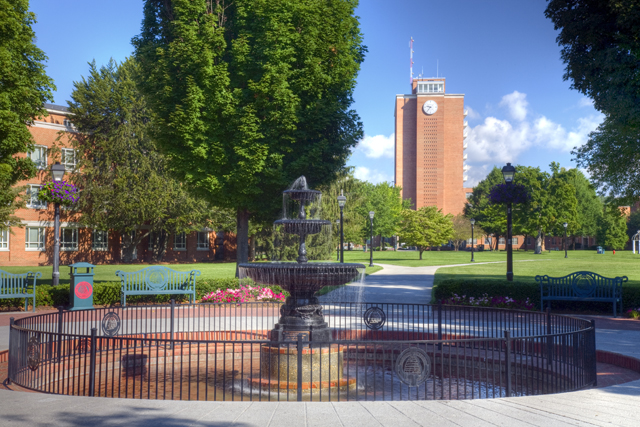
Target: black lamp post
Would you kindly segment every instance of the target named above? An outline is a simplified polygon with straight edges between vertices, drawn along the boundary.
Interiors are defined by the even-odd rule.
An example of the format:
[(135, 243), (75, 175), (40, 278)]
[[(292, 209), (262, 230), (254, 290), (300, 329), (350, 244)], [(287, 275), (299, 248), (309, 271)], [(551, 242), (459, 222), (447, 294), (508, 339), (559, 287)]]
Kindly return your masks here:
[(370, 262), (369, 266), (373, 268), (373, 225), (374, 211), (370, 211), (369, 213), (370, 221)]
[(343, 209), (346, 202), (346, 198), (343, 194), (343, 190), (341, 190), (341, 194), (337, 198), (338, 203), (340, 208), (340, 263), (344, 263), (344, 242), (343, 225), (344, 221), (343, 216)]
[(472, 244), (471, 253), (471, 262), (474, 262), (474, 229), (475, 219), (471, 218), (473, 219), (470, 219), (471, 229), (471, 235), (472, 233), (471, 240), (471, 246)]
[[(337, 260), (339, 263), (340, 259), (340, 246), (338, 243), (337, 248)], [(336, 221), (336, 225), (339, 230), (340, 223), (340, 219), (337, 219)]]
[[(59, 285), (59, 263), (60, 241), (60, 205), (56, 202), (54, 205), (54, 243), (53, 260), (52, 283), (53, 287)], [(62, 181), (65, 171), (65, 167), (58, 162), (57, 162), (51, 166), (52, 177), (54, 182), (58, 182)]]
[[(507, 281), (513, 281), (513, 271), (512, 248), (512, 204), (510, 201), (507, 205), (507, 239), (506, 243), (507, 255)], [(505, 183), (510, 186), (513, 181), (515, 173), (515, 168), (510, 163), (506, 163), (508, 164), (502, 168), (502, 172)]]
[(567, 253), (567, 231), (568, 223), (566, 222), (563, 223), (564, 231), (564, 244), (565, 254), (565, 258), (568, 258)]

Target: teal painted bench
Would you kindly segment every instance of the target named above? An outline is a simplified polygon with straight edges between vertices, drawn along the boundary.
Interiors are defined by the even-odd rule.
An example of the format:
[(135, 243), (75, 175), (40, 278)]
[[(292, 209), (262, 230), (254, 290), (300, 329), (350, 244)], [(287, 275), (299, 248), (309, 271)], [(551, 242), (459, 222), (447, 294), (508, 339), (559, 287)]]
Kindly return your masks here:
[(540, 285), (541, 298), (541, 309), (544, 309), (544, 301), (578, 301), (611, 302), (613, 305), (613, 311), (614, 317), (617, 317), (617, 307), (622, 314), (622, 283), (627, 282), (628, 278), (625, 276), (612, 278), (608, 278), (592, 272), (580, 271), (562, 277), (536, 276), (535, 279)]
[(32, 298), (33, 313), (35, 312), (36, 300), (35, 302), (36, 280), (42, 276), (41, 272), (30, 272), (19, 274), (14, 274), (1, 270), (0, 271), (0, 298), (3, 299), (24, 298), (25, 302), (25, 312), (28, 308), (28, 299)]
[(118, 270), (115, 274), (121, 279), (121, 303), (124, 308), (126, 305), (126, 297), (133, 295), (172, 295), (185, 294), (190, 296), (190, 302), (195, 302), (196, 277), (201, 275), (201, 271), (195, 270), (181, 272), (162, 266), (151, 266), (135, 272), (125, 272)]

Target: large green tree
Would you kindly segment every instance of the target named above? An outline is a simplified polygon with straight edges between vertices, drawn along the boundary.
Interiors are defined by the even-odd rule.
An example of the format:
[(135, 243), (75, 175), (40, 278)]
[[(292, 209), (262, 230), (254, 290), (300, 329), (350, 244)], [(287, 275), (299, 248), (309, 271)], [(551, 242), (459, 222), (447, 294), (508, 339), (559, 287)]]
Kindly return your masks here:
[(562, 49), (561, 56), (566, 65), (564, 79), (573, 82), (571, 87), (593, 99), (595, 108), (606, 114), (606, 119), (590, 137), (588, 143), (574, 150), (578, 164), (587, 168), (596, 186), (620, 196), (635, 198), (640, 194), (640, 171), (637, 166), (640, 162), (640, 150), (637, 145), (640, 134), (640, 37), (640, 11), (637, 0), (550, 0), (545, 15), (551, 19), (559, 33), (557, 40)]
[(145, 0), (142, 32), (133, 41), (143, 71), (141, 85), (155, 111), (159, 144), (170, 157), (173, 172), (205, 199), (217, 205), (235, 209), (237, 213), (238, 262), (246, 262), (248, 255), (248, 221), (250, 216), (258, 220), (273, 220), (281, 206), (280, 192), (303, 173), (316, 188), (329, 183), (344, 165), (351, 149), (363, 135), (362, 126), (356, 113), (350, 109), (356, 77), (365, 52), (357, 18), (354, 14), (357, 0), (237, 0), (230, 2), (207, 0)]
[(426, 206), (417, 210), (409, 209), (402, 210), (402, 221), (400, 225), (399, 237), (402, 242), (410, 246), (416, 246), (419, 252), (420, 260), (422, 260), (423, 253), (428, 247), (439, 246), (450, 241), (454, 237), (452, 218), (451, 214), (444, 215), (441, 210), (434, 206)]
[[(375, 184), (367, 182), (363, 184), (364, 190), (363, 202), (361, 206), (361, 217), (366, 221), (362, 225), (362, 237), (365, 241), (370, 238), (371, 230), (371, 225), (369, 212), (374, 211), (373, 230), (373, 236), (381, 235), (381, 250), (384, 243), (382, 237), (391, 237), (397, 234), (402, 217), (403, 203), (400, 187), (395, 187), (386, 182)], [(407, 202), (405, 207), (409, 207)]]
[(497, 246), (498, 237), (506, 233), (506, 207), (492, 204), (489, 199), (489, 195), (492, 188), (496, 185), (504, 182), (501, 170), (496, 167), (494, 167), (484, 180), (480, 181), (473, 189), (472, 193), (468, 200), (468, 204), (465, 206), (464, 213), (467, 218), (474, 218), (478, 227), (485, 231), (489, 235), (494, 235)]
[(628, 240), (627, 229), (627, 218), (619, 207), (614, 203), (610, 203), (605, 206), (604, 212), (599, 222), (599, 228), (596, 237), (598, 244), (614, 250), (620, 250), (624, 248)]
[(81, 221), (94, 229), (115, 231), (121, 234), (123, 246), (123, 262), (131, 261), (136, 246), (149, 234), (154, 233), (156, 261), (160, 261), (166, 247), (168, 234), (192, 231), (202, 227), (211, 214), (206, 203), (191, 196), (182, 185), (169, 175), (166, 158), (157, 149), (151, 130), (151, 114), (144, 96), (137, 90), (134, 77), (139, 71), (135, 62), (130, 59), (119, 65), (112, 61), (100, 68), (91, 62), (88, 77), (74, 83), (74, 89), (69, 107), (75, 126), (79, 132), (72, 141), (78, 152), (78, 172), (71, 178), (83, 190), (77, 206), (82, 213)]
[(24, 203), (19, 196), (21, 189), (14, 187), (18, 182), (35, 176), (36, 170), (32, 160), (19, 155), (31, 150), (33, 146), (33, 138), (27, 127), (39, 116), (47, 116), (44, 103), (53, 99), (52, 92), (55, 88), (52, 80), (45, 73), (46, 54), (34, 45), (35, 33), (32, 28), (35, 21), (35, 15), (29, 11), (29, 0), (0, 0), (0, 232), (21, 223), (13, 212)]

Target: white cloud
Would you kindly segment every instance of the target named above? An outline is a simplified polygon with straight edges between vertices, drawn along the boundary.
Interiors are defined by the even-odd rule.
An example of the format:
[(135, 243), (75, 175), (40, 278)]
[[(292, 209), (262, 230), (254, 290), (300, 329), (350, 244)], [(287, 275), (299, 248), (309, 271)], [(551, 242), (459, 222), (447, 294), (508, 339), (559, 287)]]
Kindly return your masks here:
[(467, 114), (468, 119), (476, 120), (481, 118), (480, 114), (475, 110), (469, 106), (466, 106), (466, 110), (468, 111), (468, 116)]
[(578, 107), (582, 108), (583, 107), (588, 107), (593, 106), (593, 100), (589, 98), (585, 97), (582, 97), (578, 102)]
[(392, 178), (385, 173), (377, 170), (372, 170), (366, 167), (362, 166), (356, 166), (354, 173), (355, 178), (363, 181), (367, 181), (376, 184), (382, 182), (391, 182)]
[[(510, 115), (516, 119), (515, 123), (493, 117), (486, 117), (484, 122), (470, 129), (467, 140), (469, 144), (469, 163), (474, 167), (481, 165), (510, 162), (515, 163), (519, 155), (530, 148), (543, 149), (567, 152), (586, 143), (589, 133), (596, 129), (605, 117), (601, 114), (594, 114), (578, 119), (576, 125), (570, 130), (544, 116), (540, 116), (535, 119), (527, 120), (527, 106), (526, 95), (517, 91), (502, 98), (501, 104), (508, 107)], [(474, 174), (470, 172), (470, 178), (469, 182)]]
[(527, 113), (528, 102), (526, 100), (526, 94), (515, 91), (513, 93), (503, 96), (503, 97), (499, 105), (507, 108), (508, 111), (511, 117), (517, 121), (521, 121), (525, 120)]
[(365, 135), (356, 148), (363, 151), (366, 157), (373, 158), (387, 157), (388, 158), (394, 158), (395, 137), (393, 133), (390, 136), (378, 135), (373, 136)]

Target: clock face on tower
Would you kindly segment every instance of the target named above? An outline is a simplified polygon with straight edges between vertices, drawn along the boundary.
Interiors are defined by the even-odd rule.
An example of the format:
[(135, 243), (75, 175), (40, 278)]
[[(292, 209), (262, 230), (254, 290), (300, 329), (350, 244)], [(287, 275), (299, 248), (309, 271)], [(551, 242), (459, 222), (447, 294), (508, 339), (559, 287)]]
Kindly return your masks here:
[(432, 115), (433, 114), (437, 111), (438, 107), (437, 103), (433, 100), (429, 100), (423, 104), (423, 112), (428, 115)]

